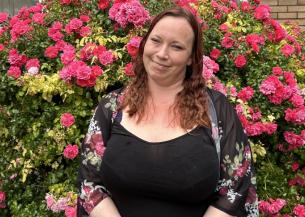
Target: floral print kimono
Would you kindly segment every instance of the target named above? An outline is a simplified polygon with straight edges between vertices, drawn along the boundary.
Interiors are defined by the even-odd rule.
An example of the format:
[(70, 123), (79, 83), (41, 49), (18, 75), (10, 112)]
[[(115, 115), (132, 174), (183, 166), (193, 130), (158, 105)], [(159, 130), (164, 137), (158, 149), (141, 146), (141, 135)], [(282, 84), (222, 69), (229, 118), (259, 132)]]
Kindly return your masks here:
[[(88, 216), (95, 206), (106, 197), (112, 197), (122, 217), (135, 217), (140, 216), (144, 217), (155, 216), (161, 217), (182, 216), (202, 217), (208, 206), (213, 206), (233, 216), (259, 217), (256, 190), (256, 184), (250, 146), (246, 135), (234, 109), (225, 96), (217, 91), (206, 89), (213, 103), (217, 116), (218, 123), (212, 123), (212, 129), (199, 127), (192, 132), (188, 134), (172, 140), (151, 145), (132, 134), (122, 127), (119, 122), (121, 113), (118, 108), (122, 97), (121, 91), (114, 91), (104, 96), (95, 111), (90, 123), (88, 131), (82, 145), (81, 154), (81, 161), (78, 178), (79, 195), (78, 200), (78, 217)], [(148, 152), (155, 152), (157, 148), (159, 155), (155, 155), (159, 158), (161, 154), (166, 156), (162, 165), (158, 168), (159, 161), (150, 164)], [(206, 181), (196, 182), (196, 187), (185, 188), (193, 177), (204, 177), (206, 173), (212, 174)], [(205, 136), (211, 139), (206, 150), (200, 151), (205, 144), (200, 142), (193, 147), (190, 141), (200, 140)], [(176, 162), (176, 169), (172, 170), (166, 167), (171, 165), (173, 153), (180, 156)], [(125, 158), (132, 147), (137, 147), (133, 153), (140, 153), (129, 158)], [(167, 170), (156, 179), (150, 175), (156, 171), (162, 173), (164, 166)], [(205, 167), (203, 166), (209, 163), (204, 153), (211, 153), (206, 156), (213, 155), (212, 163)], [(174, 207), (177, 202), (177, 213), (172, 214), (176, 211), (169, 211), (168, 206)], [(184, 155), (191, 155), (192, 161), (184, 160)], [(130, 176), (135, 170), (139, 173), (136, 177)], [(219, 146), (219, 157), (215, 154)], [(139, 146), (133, 146), (132, 143), (139, 143)], [(183, 169), (187, 163), (189, 167), (185, 170)], [(177, 180), (171, 178), (178, 174)], [(154, 165), (147, 169), (145, 165)], [(177, 181), (180, 186), (174, 187)], [(181, 147), (178, 152), (176, 147)], [(145, 209), (150, 209), (146, 214)], [(125, 174), (122, 177), (119, 173)], [(157, 183), (158, 188), (154, 189)], [(154, 170), (155, 166), (158, 170)]]

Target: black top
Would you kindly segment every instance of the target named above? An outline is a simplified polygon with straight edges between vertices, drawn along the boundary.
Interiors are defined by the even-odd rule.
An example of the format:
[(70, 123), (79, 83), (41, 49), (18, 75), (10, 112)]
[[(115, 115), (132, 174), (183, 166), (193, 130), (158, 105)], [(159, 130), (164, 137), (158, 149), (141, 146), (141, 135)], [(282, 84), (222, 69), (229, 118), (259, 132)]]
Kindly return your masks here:
[[(98, 203), (106, 197), (111, 196), (122, 217), (177, 217), (181, 216), (202, 217), (208, 206), (213, 206), (233, 216), (258, 217), (257, 201), (250, 146), (239, 120), (234, 109), (227, 100), (225, 96), (216, 91), (209, 90), (218, 118), (218, 128), (213, 125), (211, 130), (205, 127), (197, 127), (190, 132), (171, 140), (155, 143), (147, 142), (126, 130), (119, 122), (117, 118), (120, 113), (118, 109), (122, 95), (116, 91), (112, 92), (104, 97), (97, 108), (90, 124), (88, 132), (83, 142), (81, 153), (82, 157), (79, 172), (78, 181), (79, 193), (77, 217), (87, 216)], [(215, 142), (219, 143), (221, 151), (218, 159)], [(221, 136), (215, 139), (216, 131)]]
[(153, 143), (145, 141), (134, 135), (127, 130), (116, 120), (113, 125), (111, 136), (108, 142), (108, 147), (105, 152), (101, 168), (104, 185), (111, 193), (113, 199), (119, 211), (123, 217), (184, 217), (188, 216), (197, 217), (202, 217), (211, 200), (217, 185), (219, 173), (218, 158), (210, 129), (203, 127), (197, 128), (186, 134), (174, 139), (168, 141)]

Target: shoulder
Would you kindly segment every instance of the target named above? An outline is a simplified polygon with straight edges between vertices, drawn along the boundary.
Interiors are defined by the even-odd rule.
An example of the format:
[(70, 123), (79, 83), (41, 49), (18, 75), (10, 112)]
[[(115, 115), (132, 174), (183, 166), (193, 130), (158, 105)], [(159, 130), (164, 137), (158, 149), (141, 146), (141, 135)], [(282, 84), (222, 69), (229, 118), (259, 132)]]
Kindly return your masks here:
[(123, 92), (123, 88), (119, 88), (119, 89), (114, 90), (110, 92), (106, 93), (102, 96), (100, 101), (98, 107), (105, 109), (109, 109), (113, 112), (118, 108), (120, 103), (122, 100)]
[(222, 93), (221, 92), (210, 88), (206, 88), (206, 90), (209, 95), (214, 103), (229, 103), (230, 105), (228, 98)]

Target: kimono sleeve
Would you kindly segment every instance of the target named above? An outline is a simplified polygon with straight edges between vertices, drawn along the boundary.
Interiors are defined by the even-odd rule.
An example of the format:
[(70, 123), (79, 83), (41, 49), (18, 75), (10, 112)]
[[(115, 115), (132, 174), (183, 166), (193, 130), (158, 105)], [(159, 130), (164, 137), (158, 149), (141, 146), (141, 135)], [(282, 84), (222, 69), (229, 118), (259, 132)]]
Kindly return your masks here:
[(84, 217), (88, 216), (95, 206), (105, 198), (111, 195), (103, 185), (101, 174), (100, 170), (103, 156), (108, 138), (110, 130), (111, 118), (111, 111), (106, 107), (108, 99), (103, 98), (96, 109), (92, 118), (90, 122), (88, 130), (81, 147), (81, 159), (78, 173), (77, 182), (78, 191), (77, 212), (77, 217)]
[(247, 136), (244, 131), (239, 119), (234, 109), (225, 96), (221, 94), (215, 104), (215, 108), (217, 113), (219, 124), (218, 124), (220, 139), (220, 146), (221, 150), (220, 159), (220, 176), (216, 191), (214, 200), (211, 205), (233, 216), (244, 217), (259, 217), (256, 189), (256, 180), (254, 175), (254, 171), (250, 146)]

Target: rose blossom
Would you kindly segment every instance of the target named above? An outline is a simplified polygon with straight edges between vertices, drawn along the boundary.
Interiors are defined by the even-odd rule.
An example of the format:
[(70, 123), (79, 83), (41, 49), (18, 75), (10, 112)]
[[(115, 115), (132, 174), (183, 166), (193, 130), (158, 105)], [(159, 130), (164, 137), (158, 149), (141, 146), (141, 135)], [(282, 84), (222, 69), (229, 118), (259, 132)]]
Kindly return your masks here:
[(238, 55), (235, 60), (234, 62), (236, 67), (239, 68), (241, 68), (245, 66), (247, 62), (247, 60), (244, 55)]
[(102, 53), (98, 55), (98, 58), (101, 64), (106, 65), (112, 64), (113, 60), (114, 62), (114, 57), (111, 51), (106, 51), (102, 52)]
[(293, 212), (296, 216), (301, 217), (305, 217), (305, 206), (300, 204), (298, 204), (293, 208)]
[(115, 1), (115, 2), (109, 11), (109, 18), (112, 20), (116, 21), (120, 26), (124, 28), (130, 23), (134, 25), (136, 27), (140, 27), (144, 25), (149, 19), (150, 17), (148, 12), (141, 4), (138, 0), (128, 0), (130, 1), (119, 2)]
[(285, 44), (281, 49), (281, 53), (286, 57), (288, 57), (292, 55), (295, 51), (295, 48), (292, 46), (288, 44)]
[(248, 3), (250, 2), (244, 1), (241, 3), (241, 10), (245, 12), (246, 12), (250, 11), (251, 7), (252, 6)]
[(33, 22), (35, 22), (35, 23), (43, 25), (44, 23), (44, 17), (47, 15), (43, 13), (35, 13), (32, 17)]
[(221, 46), (225, 48), (231, 48), (234, 44), (234, 42), (232, 38), (228, 37), (224, 37), (221, 42)]
[(71, 4), (72, 0), (60, 0), (60, 4), (67, 5)]
[(73, 207), (69, 206), (65, 209), (65, 213), (66, 217), (76, 217), (77, 211), (76, 207)]
[(129, 64), (128, 62), (124, 68), (124, 71), (125, 75), (130, 76), (134, 76), (135, 74), (133, 70), (133, 64), (130, 62)]
[(215, 48), (210, 52), (210, 57), (214, 59), (215, 60), (217, 60), (220, 55), (221, 55), (221, 51), (219, 49)]
[(291, 166), (293, 172), (294, 170), (294, 172), (298, 170), (299, 166), (300, 165), (296, 162), (294, 162)]
[(6, 201), (6, 193), (2, 191), (0, 191), (0, 208), (6, 208), (5, 199)]
[(39, 71), (40, 64), (38, 59), (36, 58), (28, 60), (26, 64), (26, 68), (29, 73), (33, 75), (37, 74)]
[(75, 122), (75, 120), (74, 116), (70, 113), (65, 113), (61, 115), (60, 121), (63, 126), (68, 127), (72, 126)]
[(65, 147), (64, 151), (63, 155), (65, 155), (63, 156), (69, 159), (73, 159), (77, 156), (79, 151), (78, 152), (78, 147), (77, 145), (73, 145), (69, 144)]
[(136, 36), (134, 37), (132, 37), (128, 43), (126, 45), (127, 50), (129, 55), (133, 58), (135, 58), (137, 54), (140, 43), (142, 39), (142, 37)]
[(298, 124), (300, 124), (300, 125), (305, 123), (305, 108), (303, 107), (298, 107), (300, 108), (293, 109), (289, 108), (286, 110), (285, 111), (285, 120), (288, 121)]
[(100, 0), (98, 4), (99, 8), (102, 10), (103, 10), (109, 7), (109, 0)]
[(19, 67), (15, 66), (11, 66), (8, 71), (7, 74), (7, 75), (16, 79), (20, 77), (21, 75), (21, 71)]
[(58, 54), (59, 50), (56, 46), (51, 46), (47, 47), (44, 53), (44, 56), (49, 58), (52, 59), (56, 58)]
[(254, 91), (252, 87), (248, 86), (246, 87), (244, 87), (237, 95), (237, 97), (243, 101), (244, 102), (248, 101), (253, 97), (254, 93)]
[(81, 15), (80, 18), (81, 21), (86, 22), (86, 23), (90, 21), (90, 17), (87, 15)]
[(6, 21), (9, 15), (7, 14), (9, 13), (4, 12), (0, 12), (0, 24)]
[(265, 20), (269, 18), (270, 16), (271, 8), (267, 5), (260, 5), (255, 9), (254, 13), (254, 17), (259, 20)]

